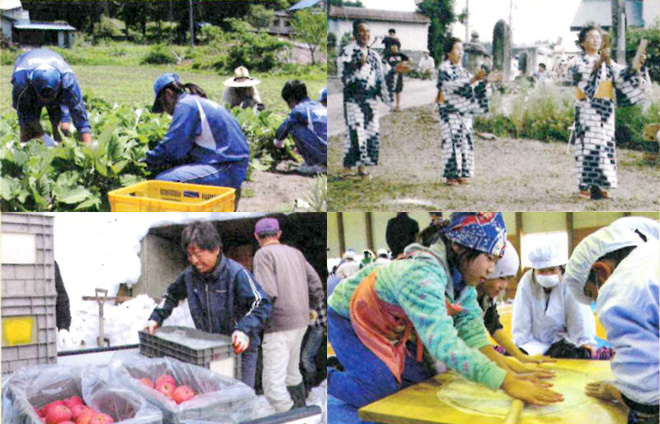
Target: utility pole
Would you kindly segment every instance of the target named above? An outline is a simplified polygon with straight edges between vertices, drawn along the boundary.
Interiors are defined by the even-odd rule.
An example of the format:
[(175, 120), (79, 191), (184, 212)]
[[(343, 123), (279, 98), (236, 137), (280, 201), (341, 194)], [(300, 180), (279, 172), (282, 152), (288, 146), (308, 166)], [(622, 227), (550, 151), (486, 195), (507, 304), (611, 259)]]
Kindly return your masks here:
[(466, 7), (465, 12), (466, 10), (465, 19), (465, 44), (469, 43), (470, 42), (469, 33), (470, 35), (469, 28), (469, 0), (466, 0)]
[(191, 47), (195, 48), (194, 47), (194, 29), (193, 8), (193, 4), (192, 0), (189, 0), (189, 13), (190, 33), (190, 41)]
[(625, 65), (626, 24), (625, 1), (623, 0), (611, 0), (612, 23), (611, 27), (613, 35), (612, 40), (612, 53), (617, 63)]
[(512, 36), (513, 32), (512, 20), (513, 2), (513, 0), (510, 0), (510, 4), (509, 23), (508, 21), (509, 27), (511, 43), (511, 46), (513, 46)]

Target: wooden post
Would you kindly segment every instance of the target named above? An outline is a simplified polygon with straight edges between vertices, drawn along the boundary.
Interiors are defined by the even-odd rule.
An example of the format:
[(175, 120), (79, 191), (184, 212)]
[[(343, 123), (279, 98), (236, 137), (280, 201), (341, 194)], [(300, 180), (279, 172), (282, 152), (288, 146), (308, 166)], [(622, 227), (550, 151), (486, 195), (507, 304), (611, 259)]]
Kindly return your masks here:
[(367, 238), (367, 249), (372, 250), (370, 251), (375, 252), (374, 247), (373, 239), (372, 216), (372, 212), (366, 212), (365, 215), (366, 236)]
[(345, 240), (344, 233), (343, 216), (343, 212), (337, 212), (337, 223), (338, 233), (339, 243), (340, 257), (342, 256), (345, 251)]
[(567, 212), (566, 215), (566, 226), (568, 238), (568, 243), (569, 255), (572, 253), (575, 247), (574, 244), (574, 219), (573, 212)]

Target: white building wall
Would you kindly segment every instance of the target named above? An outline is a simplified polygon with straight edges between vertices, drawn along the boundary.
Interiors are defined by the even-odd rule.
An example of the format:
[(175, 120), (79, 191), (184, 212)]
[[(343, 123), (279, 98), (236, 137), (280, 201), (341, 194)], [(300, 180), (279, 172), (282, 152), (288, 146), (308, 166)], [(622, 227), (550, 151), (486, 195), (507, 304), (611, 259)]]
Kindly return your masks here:
[(3, 17), (1, 20), (1, 29), (3, 36), (10, 40), (12, 40), (12, 22), (8, 20)]
[[(371, 39), (374, 40), (376, 36), (384, 37), (388, 35), (388, 29), (394, 28), (398, 37), (401, 42), (403, 51), (422, 51), (427, 49), (427, 44), (428, 24), (410, 23), (401, 23), (374, 21), (368, 21), (371, 31)], [(337, 37), (337, 43), (340, 44), (341, 38), (346, 32), (352, 33), (352, 21), (334, 19), (330, 18), (328, 22), (328, 31), (333, 32)], [(384, 47), (379, 40), (373, 47), (380, 48)]]
[(655, 26), (658, 22), (660, 15), (660, 0), (644, 0), (643, 4), (643, 8), (642, 17), (644, 21), (645, 28), (651, 28)]

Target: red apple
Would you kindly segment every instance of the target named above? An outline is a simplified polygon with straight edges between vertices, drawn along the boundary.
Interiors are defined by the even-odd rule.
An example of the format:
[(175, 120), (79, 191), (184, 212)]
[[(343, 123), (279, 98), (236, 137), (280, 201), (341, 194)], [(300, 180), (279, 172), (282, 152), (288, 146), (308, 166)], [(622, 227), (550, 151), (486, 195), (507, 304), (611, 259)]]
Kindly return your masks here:
[(93, 410), (88, 408), (80, 413), (76, 419), (76, 424), (88, 424), (90, 423), (92, 418), (96, 413), (97, 412)]
[(72, 417), (74, 420), (78, 418), (78, 417), (83, 411), (87, 410), (91, 409), (90, 408), (84, 405), (76, 405), (71, 408), (72, 416)]
[(166, 381), (170, 383), (174, 386), (176, 386), (176, 382), (174, 378), (170, 375), (164, 374), (160, 376), (159, 376), (156, 381), (155, 383), (157, 387), (160, 383), (161, 383)]
[(172, 399), (175, 388), (175, 384), (173, 384), (167, 381), (164, 381), (156, 385), (156, 390), (165, 395), (168, 399)]
[(73, 396), (63, 401), (65, 405), (66, 406), (71, 409), (75, 406), (78, 405), (84, 405), (84, 403), (82, 399), (78, 396)]
[(54, 401), (46, 405), (42, 408), (42, 412), (44, 417), (47, 416), (48, 413), (50, 409), (51, 408), (58, 405), (66, 406), (63, 401), (57, 400), (59, 401)]
[(180, 404), (195, 397), (195, 393), (189, 386), (183, 385), (178, 387), (174, 390), (173, 397), (174, 401), (178, 404)]
[(140, 378), (139, 381), (144, 385), (153, 389), (155, 386), (153, 382), (150, 379), (146, 378)]
[(113, 419), (110, 415), (102, 413), (99, 412), (91, 418), (90, 424), (107, 424), (114, 423)]
[(46, 420), (47, 424), (58, 424), (65, 421), (70, 421), (72, 415), (71, 410), (67, 407), (63, 405), (56, 405), (49, 408), (46, 416)]

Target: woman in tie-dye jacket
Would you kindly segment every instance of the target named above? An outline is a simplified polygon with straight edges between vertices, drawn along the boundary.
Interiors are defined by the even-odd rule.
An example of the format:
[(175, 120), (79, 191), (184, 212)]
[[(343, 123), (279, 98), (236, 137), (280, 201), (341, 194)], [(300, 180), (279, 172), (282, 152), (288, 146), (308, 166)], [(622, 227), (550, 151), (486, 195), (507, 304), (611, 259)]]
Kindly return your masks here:
[[(444, 227), (430, 227), (422, 233), (422, 245), (412, 244), (406, 250), (406, 257), (383, 266), (371, 265), (341, 282), (328, 300), (329, 340), (340, 363), (328, 369), (328, 393), (352, 406), (361, 407), (433, 376), (434, 372), (423, 359), (424, 351), (431, 359), (440, 361), (466, 378), (494, 389), (501, 388), (511, 396), (536, 405), (545, 405), (562, 400), (561, 395), (551, 391), (537, 379), (552, 376), (547, 373), (502, 357), (489, 344), (477, 299), (475, 285), (486, 280), (504, 250), (506, 235), (503, 219), (500, 213), (461, 213), (454, 213)], [(535, 372), (537, 376), (530, 381), (519, 378), (517, 372)], [(417, 343), (410, 341), (413, 332)]]

